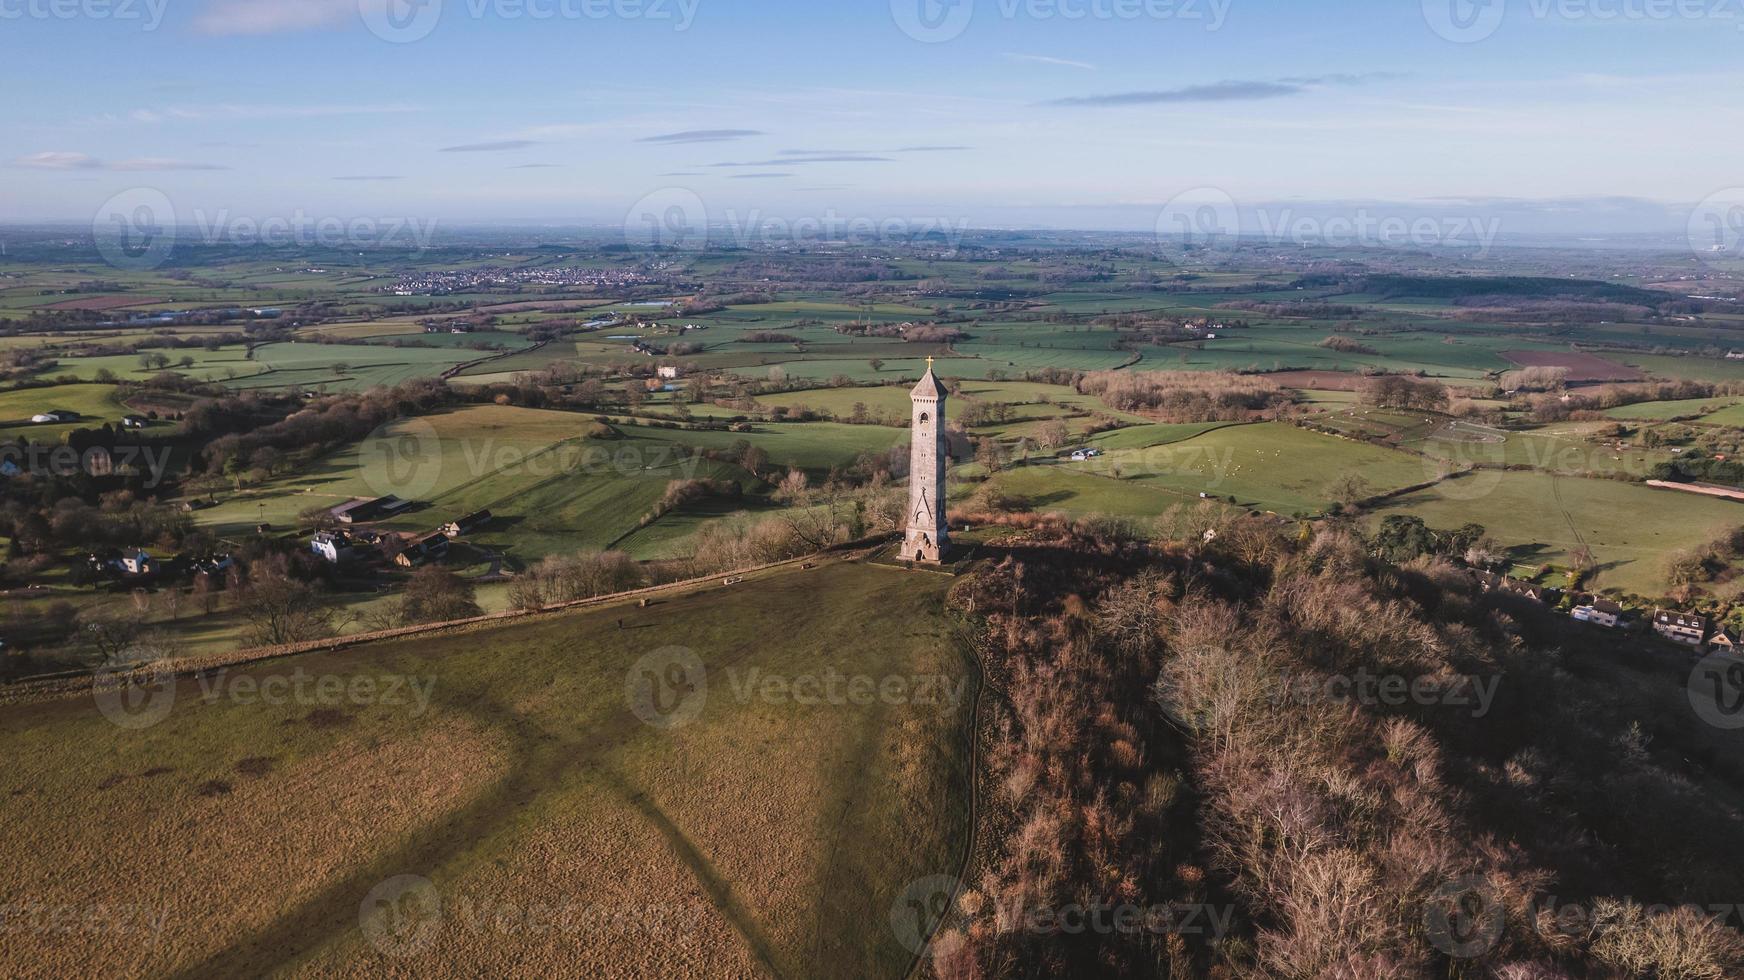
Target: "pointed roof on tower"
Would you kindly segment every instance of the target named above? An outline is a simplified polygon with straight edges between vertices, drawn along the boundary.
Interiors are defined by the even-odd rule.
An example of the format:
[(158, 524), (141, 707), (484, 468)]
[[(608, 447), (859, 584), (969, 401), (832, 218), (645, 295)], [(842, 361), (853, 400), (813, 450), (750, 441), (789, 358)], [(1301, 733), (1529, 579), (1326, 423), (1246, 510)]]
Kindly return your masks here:
[(916, 386), (911, 390), (911, 397), (940, 398), (947, 394), (944, 386), (935, 375), (932, 367), (934, 358), (927, 357), (927, 370)]

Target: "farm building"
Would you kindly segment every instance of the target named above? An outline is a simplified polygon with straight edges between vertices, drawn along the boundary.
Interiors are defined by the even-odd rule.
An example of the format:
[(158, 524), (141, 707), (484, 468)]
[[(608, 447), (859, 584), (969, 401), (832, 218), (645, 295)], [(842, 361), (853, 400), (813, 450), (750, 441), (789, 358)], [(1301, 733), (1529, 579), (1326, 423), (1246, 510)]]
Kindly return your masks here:
[(32, 415), (31, 422), (35, 424), (49, 424), (73, 422), (80, 419), (79, 413), (62, 409), (55, 409)]
[(331, 513), (340, 523), (349, 524), (392, 516), (411, 506), (411, 503), (391, 494), (369, 500), (357, 500), (332, 509)]
[(403, 551), (394, 558), (397, 565), (408, 568), (417, 567), (429, 561), (439, 560), (447, 555), (449, 548), (449, 540), (445, 534), (438, 532), (421, 539), (415, 544)]
[(448, 538), (456, 538), (468, 534), (489, 523), (493, 517), (489, 510), (480, 510), (449, 523), (443, 527), (442, 532)]

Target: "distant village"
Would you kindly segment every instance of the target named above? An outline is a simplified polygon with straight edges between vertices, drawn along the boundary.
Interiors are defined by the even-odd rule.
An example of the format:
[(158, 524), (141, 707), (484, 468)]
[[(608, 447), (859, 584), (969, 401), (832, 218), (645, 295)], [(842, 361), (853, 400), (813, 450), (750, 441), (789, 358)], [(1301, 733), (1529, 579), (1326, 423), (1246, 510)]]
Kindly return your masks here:
[(506, 287), (532, 286), (549, 287), (591, 287), (614, 288), (647, 285), (657, 281), (642, 273), (629, 270), (594, 269), (575, 267), (551, 268), (491, 268), (427, 271), (404, 277), (379, 291), (401, 296), (424, 295), (441, 295), (496, 290)]

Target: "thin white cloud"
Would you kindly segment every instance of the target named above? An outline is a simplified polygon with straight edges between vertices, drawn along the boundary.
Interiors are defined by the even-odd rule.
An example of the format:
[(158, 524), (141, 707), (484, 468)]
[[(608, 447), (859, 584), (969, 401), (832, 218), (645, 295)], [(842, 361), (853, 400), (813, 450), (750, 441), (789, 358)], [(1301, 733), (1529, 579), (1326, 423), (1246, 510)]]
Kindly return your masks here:
[(251, 36), (334, 27), (360, 18), (358, 0), (214, 0), (194, 20), (194, 28), (201, 33), (216, 36)]
[(13, 162), (15, 166), (37, 169), (65, 170), (86, 169), (97, 169), (101, 167), (101, 162), (84, 153), (57, 151), (45, 151), (17, 158)]
[(441, 148), (439, 152), (449, 153), (464, 152), (502, 152), (523, 149), (538, 145), (537, 141), (529, 140), (499, 140), (451, 146)]
[(166, 171), (191, 170), (210, 171), (231, 169), (223, 165), (208, 163), (187, 161), (165, 158), (139, 158), (120, 161), (107, 165), (107, 169), (118, 171)]
[(423, 111), (421, 107), (399, 103), (370, 104), (282, 105), (227, 103), (223, 104), (141, 108), (132, 111), (125, 117), (133, 122), (151, 124), (167, 122), (240, 121), (408, 113)]
[(45, 151), (16, 158), (13, 162), (14, 166), (48, 170), (103, 170), (125, 172), (201, 170), (205, 171), (230, 169), (223, 165), (166, 158), (147, 157), (107, 162), (84, 153), (65, 151)]
[(754, 136), (764, 135), (763, 131), (744, 129), (713, 129), (709, 130), (692, 130), (646, 137), (635, 141), (641, 143), (670, 144), (681, 144), (728, 141)]
[(1075, 68), (1086, 70), (1097, 70), (1097, 66), (1086, 62), (1050, 56), (1007, 52), (1003, 55), (1006, 59), (1054, 66)]

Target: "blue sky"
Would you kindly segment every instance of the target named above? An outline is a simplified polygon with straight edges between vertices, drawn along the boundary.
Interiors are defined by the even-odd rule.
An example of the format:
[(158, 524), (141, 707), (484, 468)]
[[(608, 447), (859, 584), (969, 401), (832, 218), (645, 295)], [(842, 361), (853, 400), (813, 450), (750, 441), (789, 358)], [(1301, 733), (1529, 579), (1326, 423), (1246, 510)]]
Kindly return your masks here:
[[(644, 196), (677, 187), (705, 202), (710, 215), (934, 217), (979, 225), (1150, 228), (1168, 201), (1209, 189), (1241, 206), (1436, 208), (1467, 205), (1533, 214), (1562, 230), (1678, 228), (1678, 209), (1744, 181), (1743, 0), (1498, 0), (1473, 8), (1464, 0), (960, 0), (941, 8), (926, 0), (431, 0), (409, 9), (405, 0), (0, 0), (0, 220), (89, 220), (112, 195), (141, 187), (163, 192), (180, 217), (229, 215), (619, 224)], [(931, 44), (905, 33), (904, 24), (938, 27)]]

